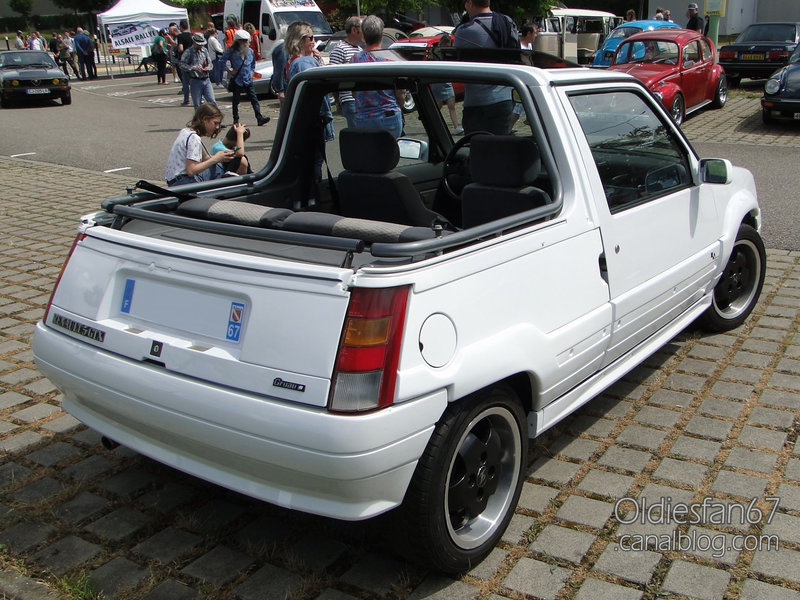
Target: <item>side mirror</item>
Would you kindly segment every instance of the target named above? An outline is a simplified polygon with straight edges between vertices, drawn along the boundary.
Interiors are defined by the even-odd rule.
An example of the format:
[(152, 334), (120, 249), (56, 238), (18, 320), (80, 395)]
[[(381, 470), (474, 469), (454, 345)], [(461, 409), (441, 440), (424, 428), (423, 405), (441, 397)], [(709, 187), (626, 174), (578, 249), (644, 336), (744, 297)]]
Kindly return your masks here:
[(428, 145), (425, 141), (408, 138), (399, 138), (397, 142), (400, 154), (400, 158), (414, 160), (428, 161)]
[(700, 159), (700, 176), (701, 182), (716, 184), (727, 184), (731, 183), (731, 179), (733, 167), (731, 162), (726, 159), (710, 158), (710, 159)]
[(270, 29), (268, 33), (268, 38), (273, 41), (275, 41), (277, 38), (277, 33), (275, 29), (273, 28), (274, 29)]

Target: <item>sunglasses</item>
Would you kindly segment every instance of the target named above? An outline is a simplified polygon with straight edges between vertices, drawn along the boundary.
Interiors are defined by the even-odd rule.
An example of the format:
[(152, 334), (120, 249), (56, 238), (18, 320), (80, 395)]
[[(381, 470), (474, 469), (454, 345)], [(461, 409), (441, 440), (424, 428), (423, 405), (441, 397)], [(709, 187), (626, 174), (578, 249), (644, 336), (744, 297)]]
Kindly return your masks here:
[(314, 40), (314, 35), (306, 35), (302, 36), (302, 39), (305, 39)]

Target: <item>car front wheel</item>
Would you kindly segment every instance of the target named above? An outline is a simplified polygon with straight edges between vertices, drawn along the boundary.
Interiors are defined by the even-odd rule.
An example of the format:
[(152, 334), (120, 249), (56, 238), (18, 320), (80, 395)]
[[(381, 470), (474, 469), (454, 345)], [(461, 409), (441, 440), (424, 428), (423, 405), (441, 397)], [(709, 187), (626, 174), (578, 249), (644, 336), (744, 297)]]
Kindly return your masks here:
[(460, 573), (468, 570), (488, 555), (498, 542), (513, 515), (523, 482), (528, 446), (526, 416), (516, 393), (505, 385), (498, 385), (450, 404), (439, 422), (417, 467), (404, 502), (406, 532), (413, 559), (445, 573)]
[(680, 127), (683, 122), (685, 114), (685, 107), (683, 98), (681, 94), (676, 94), (670, 106), (669, 112), (672, 118), (676, 125)]
[(727, 81), (725, 75), (720, 75), (716, 88), (715, 95), (712, 106), (718, 109), (723, 107), (726, 103), (728, 95)]
[(62, 105), (70, 105), (72, 102), (71, 95), (72, 94), (68, 92), (66, 95), (61, 98)]
[(700, 325), (707, 330), (717, 332), (731, 330), (741, 325), (751, 313), (757, 302), (764, 282), (766, 261), (766, 253), (761, 235), (752, 227), (743, 223), (740, 228), (730, 256), (720, 279), (713, 290), (712, 304), (700, 317)]
[(774, 123), (774, 118), (772, 115), (771, 110), (766, 108), (762, 108), (762, 122), (765, 124), (770, 124)]

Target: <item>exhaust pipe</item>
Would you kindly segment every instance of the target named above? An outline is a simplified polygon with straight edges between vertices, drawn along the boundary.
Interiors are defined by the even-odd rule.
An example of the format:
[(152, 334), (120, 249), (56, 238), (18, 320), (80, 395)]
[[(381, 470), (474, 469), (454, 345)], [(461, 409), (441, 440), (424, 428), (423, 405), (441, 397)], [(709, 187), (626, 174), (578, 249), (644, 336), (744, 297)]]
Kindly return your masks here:
[(101, 442), (104, 448), (108, 450), (113, 450), (121, 445), (119, 443), (104, 436), (101, 438)]

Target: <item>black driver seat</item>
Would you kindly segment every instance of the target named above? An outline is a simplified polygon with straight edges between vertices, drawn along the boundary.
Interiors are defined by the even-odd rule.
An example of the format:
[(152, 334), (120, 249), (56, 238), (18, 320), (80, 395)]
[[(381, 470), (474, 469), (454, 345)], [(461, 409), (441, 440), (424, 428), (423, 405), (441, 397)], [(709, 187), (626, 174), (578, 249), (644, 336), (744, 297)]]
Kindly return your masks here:
[(411, 180), (404, 174), (393, 171), (399, 160), (399, 149), (396, 139), (386, 129), (346, 128), (340, 131), (340, 150), (342, 163), (345, 170), (338, 176), (339, 209), (342, 216), (388, 222), (413, 226), (430, 227), (437, 221), (444, 221), (439, 215), (426, 207)]
[(542, 170), (538, 145), (530, 137), (488, 135), (480, 134), (471, 139), (470, 152), (470, 174), (473, 182), (465, 186), (462, 192), (462, 227), (467, 228), (546, 205), (551, 202), (550, 195), (533, 185)]

